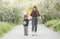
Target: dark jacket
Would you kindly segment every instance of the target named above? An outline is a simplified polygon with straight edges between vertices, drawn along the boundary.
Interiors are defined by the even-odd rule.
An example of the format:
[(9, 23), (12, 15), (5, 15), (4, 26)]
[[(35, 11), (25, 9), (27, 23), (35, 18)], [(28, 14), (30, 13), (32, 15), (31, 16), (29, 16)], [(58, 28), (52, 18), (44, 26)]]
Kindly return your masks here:
[(27, 19), (22, 20), (26, 22), (27, 23), (22, 25), (27, 26), (28, 26), (29, 22), (29, 20)]

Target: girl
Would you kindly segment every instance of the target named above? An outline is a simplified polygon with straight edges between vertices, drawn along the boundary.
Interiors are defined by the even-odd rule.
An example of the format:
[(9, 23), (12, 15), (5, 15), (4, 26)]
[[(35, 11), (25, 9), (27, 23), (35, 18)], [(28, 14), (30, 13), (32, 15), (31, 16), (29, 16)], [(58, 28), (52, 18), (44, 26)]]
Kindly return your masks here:
[(37, 26), (38, 20), (38, 16), (40, 16), (39, 11), (38, 11), (36, 6), (34, 6), (32, 12), (31, 11), (32, 21), (32, 32), (35, 33), (37, 32)]

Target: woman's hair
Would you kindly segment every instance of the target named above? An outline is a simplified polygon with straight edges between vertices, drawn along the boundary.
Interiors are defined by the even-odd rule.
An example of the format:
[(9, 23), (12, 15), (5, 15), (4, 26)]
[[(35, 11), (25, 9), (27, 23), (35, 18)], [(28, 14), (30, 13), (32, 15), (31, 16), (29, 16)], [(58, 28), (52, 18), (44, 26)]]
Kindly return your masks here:
[(39, 12), (36, 6), (33, 6), (33, 10), (32, 10), (33, 12), (35, 7), (35, 10), (38, 14)]
[[(33, 6), (33, 11), (32, 9), (31, 16), (32, 14), (33, 13), (34, 13), (38, 16), (40, 16), (39, 12), (36, 6)], [(35, 9), (35, 10), (34, 11), (34, 9)]]
[(37, 9), (36, 5), (35, 7), (34, 5), (33, 8)]

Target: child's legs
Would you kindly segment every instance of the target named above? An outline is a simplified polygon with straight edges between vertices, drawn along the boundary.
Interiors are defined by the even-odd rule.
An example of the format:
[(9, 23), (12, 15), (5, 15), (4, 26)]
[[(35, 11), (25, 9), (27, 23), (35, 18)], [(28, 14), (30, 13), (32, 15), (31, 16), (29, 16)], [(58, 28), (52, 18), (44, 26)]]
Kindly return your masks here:
[(28, 26), (24, 26), (24, 35), (28, 35)]

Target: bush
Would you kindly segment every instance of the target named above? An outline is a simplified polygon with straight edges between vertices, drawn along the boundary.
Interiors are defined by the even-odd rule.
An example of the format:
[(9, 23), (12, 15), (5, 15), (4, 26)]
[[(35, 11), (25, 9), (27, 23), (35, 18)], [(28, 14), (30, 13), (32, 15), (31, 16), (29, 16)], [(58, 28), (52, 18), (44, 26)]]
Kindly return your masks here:
[(48, 25), (46, 26), (51, 28), (55, 31), (60, 31), (60, 20), (52, 20), (50, 21), (49, 21), (44, 24)]
[[(15, 24), (20, 23), (22, 17), (21, 16), (21, 11), (22, 13), (21, 9), (18, 8), (20, 7), (17, 8), (11, 5), (10, 7), (8, 3), (6, 4), (5, 2), (1, 2), (3, 3), (0, 3), (0, 21), (6, 22), (17, 23)], [(7, 4), (8, 4), (8, 5), (7, 6)]]
[(43, 14), (42, 16), (41, 14), (41, 22), (44, 24), (47, 20), (47, 16)]
[(59, 31), (60, 33), (60, 22), (56, 23), (57, 24), (53, 27), (54, 29), (54, 31)]
[(49, 21), (45, 23), (47, 26), (47, 27), (51, 27), (52, 26), (58, 22), (58, 20), (52, 20), (50, 21)]
[[(38, 7), (41, 14), (45, 14), (47, 17), (47, 21), (49, 21), (53, 19), (60, 19), (60, 0), (45, 0), (41, 2), (41, 0), (39, 5), (38, 3)], [(44, 23), (46, 22), (42, 19)]]
[(11, 29), (14, 25), (13, 23), (4, 22), (0, 22), (0, 37), (2, 35)]
[[(21, 21), (21, 17), (19, 12), (19, 9), (17, 9), (15, 8), (13, 9), (13, 12), (11, 11), (11, 9), (7, 11), (7, 10), (3, 10), (2, 12), (0, 12), (0, 21), (12, 22), (12, 23), (16, 23), (16, 24), (19, 23)], [(3, 12), (4, 11), (4, 12)]]

